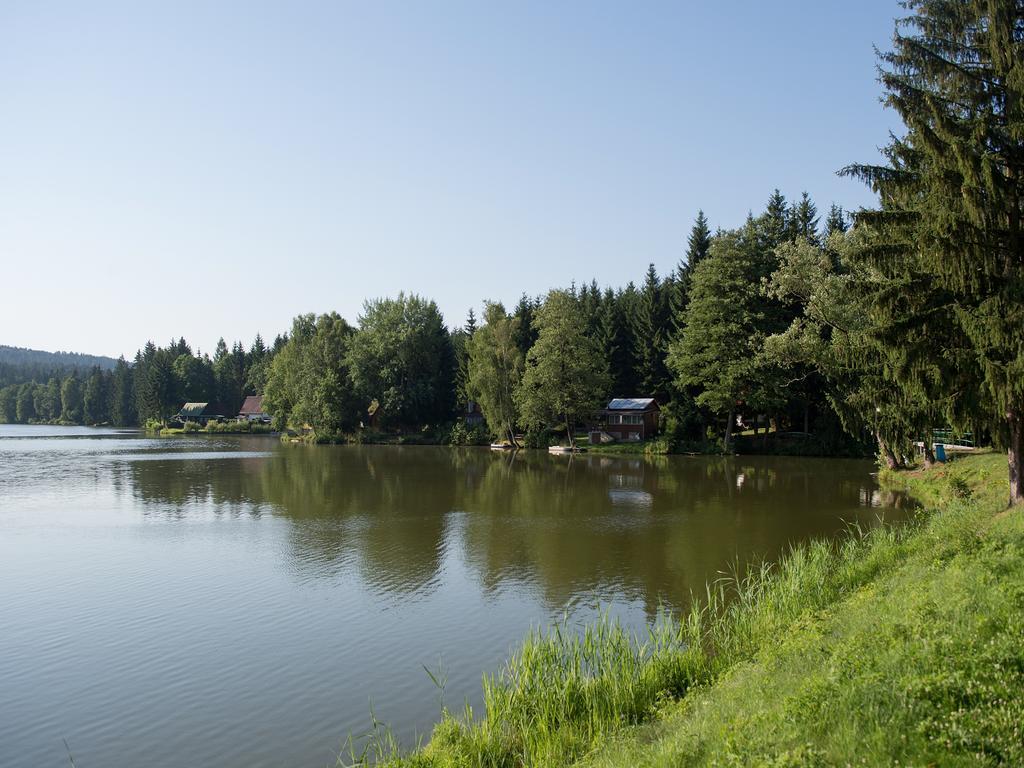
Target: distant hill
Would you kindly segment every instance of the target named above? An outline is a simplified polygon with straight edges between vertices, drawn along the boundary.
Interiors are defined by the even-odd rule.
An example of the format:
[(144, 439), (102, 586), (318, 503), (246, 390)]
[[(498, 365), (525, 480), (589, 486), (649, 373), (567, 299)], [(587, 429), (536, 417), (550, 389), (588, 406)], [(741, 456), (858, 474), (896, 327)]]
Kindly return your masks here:
[(87, 369), (97, 366), (105, 370), (114, 368), (117, 361), (109, 357), (62, 351), (54, 352), (49, 352), (24, 348), (0, 345), (0, 364), (22, 367), (30, 367), (38, 369), (68, 370), (73, 369)]

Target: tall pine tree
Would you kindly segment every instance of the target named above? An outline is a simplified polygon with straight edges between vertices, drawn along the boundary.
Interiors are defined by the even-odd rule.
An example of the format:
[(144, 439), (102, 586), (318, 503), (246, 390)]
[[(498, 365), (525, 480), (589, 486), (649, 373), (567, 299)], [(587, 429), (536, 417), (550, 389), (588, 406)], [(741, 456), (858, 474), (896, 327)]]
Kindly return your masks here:
[[(951, 385), (947, 407), (951, 420), (968, 420), (991, 431), (1007, 448), (1011, 503), (1024, 503), (1024, 222), (1024, 48), (1021, 44), (1024, 8), (1013, 0), (911, 0), (906, 5), (914, 14), (898, 22), (892, 51), (882, 54), (881, 79), (889, 106), (896, 110), (907, 127), (906, 136), (890, 139), (887, 166), (854, 165), (845, 170), (869, 182), (881, 196), (882, 210), (861, 215), (861, 220), (895, 236), (873, 250), (879, 265), (902, 262), (910, 270), (934, 277), (934, 289), (948, 294), (947, 312), (956, 320), (955, 338), (968, 346), (928, 350), (932, 356), (964, 353), (960, 369), (976, 364), (984, 397), (975, 402), (974, 412), (966, 414)], [(919, 383), (912, 367), (904, 379), (910, 386)]]
[(686, 254), (678, 269), (672, 292), (672, 311), (675, 329), (679, 328), (681, 322), (680, 315), (686, 308), (694, 269), (707, 255), (710, 248), (712, 235), (709, 224), (703, 210), (699, 210), (695, 221), (692, 227), (688, 238)]

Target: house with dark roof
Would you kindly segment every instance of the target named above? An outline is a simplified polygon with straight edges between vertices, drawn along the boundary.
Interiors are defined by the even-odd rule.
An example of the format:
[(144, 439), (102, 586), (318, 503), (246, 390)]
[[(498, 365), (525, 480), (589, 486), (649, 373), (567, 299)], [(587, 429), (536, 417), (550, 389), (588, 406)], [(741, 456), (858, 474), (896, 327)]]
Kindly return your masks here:
[(211, 421), (222, 421), (231, 418), (223, 404), (204, 402), (189, 402), (184, 404), (173, 420), (181, 423), (192, 422), (204, 425)]
[(617, 440), (624, 441), (638, 441), (654, 437), (658, 432), (660, 416), (660, 408), (655, 398), (615, 398), (610, 401), (602, 413), (603, 430)]
[(263, 395), (246, 396), (237, 416), (237, 420), (264, 423), (271, 423), (271, 416), (263, 410)]

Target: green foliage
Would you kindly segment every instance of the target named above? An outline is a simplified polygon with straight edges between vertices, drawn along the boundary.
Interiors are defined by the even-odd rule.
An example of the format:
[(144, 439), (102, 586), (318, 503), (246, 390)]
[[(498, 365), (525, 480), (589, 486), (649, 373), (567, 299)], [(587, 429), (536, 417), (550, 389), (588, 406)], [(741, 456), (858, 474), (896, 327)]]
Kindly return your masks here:
[[(218, 423), (214, 421), (209, 422), (202, 428), (206, 433), (213, 434), (268, 434), (274, 431), (272, 425), (258, 423), (246, 420), (232, 420)], [(187, 428), (191, 422), (186, 422), (185, 427)]]
[(421, 424), (440, 424), (449, 420), (454, 408), (455, 361), (450, 338), (436, 304), (413, 294), (400, 294), (396, 299), (382, 299), (366, 302), (359, 320), (359, 332), (351, 341), (348, 362), (355, 393), (367, 404), (375, 400), (380, 404), (376, 415), (383, 427), (409, 427)]
[(31, 382), (26, 382), (19, 387), (17, 391), (16, 404), (16, 418), (19, 423), (29, 423), (36, 418), (36, 414), (34, 400), (34, 386)]
[(213, 365), (211, 359), (195, 357), (191, 354), (181, 354), (173, 361), (172, 368), (175, 379), (175, 400), (181, 403), (188, 402), (209, 402), (217, 391), (217, 383)]
[[(907, 132), (889, 139), (886, 166), (854, 165), (845, 171), (870, 183), (881, 199), (880, 210), (860, 213), (856, 219), (875, 236), (862, 257), (886, 276), (894, 289), (875, 293), (872, 306), (890, 323), (895, 337), (903, 326), (920, 327), (941, 321), (943, 333), (922, 332), (902, 342), (905, 354), (891, 376), (904, 389), (917, 395), (942, 393), (937, 403), (953, 425), (988, 429), (1008, 446), (1012, 501), (1024, 501), (1024, 270), (1022, 266), (1024, 175), (1020, 171), (1024, 133), (1024, 55), (1020, 43), (1020, 7), (1016, 2), (950, 2), (946, 0), (914, 0), (906, 6), (914, 13), (898, 23), (892, 51), (880, 54), (885, 102), (901, 116)], [(935, 371), (957, 374), (959, 380), (934, 388)]]
[(671, 307), (676, 330), (681, 329), (682, 315), (688, 306), (693, 273), (699, 263), (703, 261), (709, 253), (712, 240), (712, 235), (709, 224), (703, 210), (699, 210), (695, 221), (688, 236), (687, 249), (684, 259), (679, 266), (675, 282)]
[(553, 444), (551, 431), (544, 427), (540, 426), (527, 429), (523, 439), (524, 448), (545, 450)]
[(0, 389), (0, 417), (6, 423), (17, 423), (17, 407), (18, 385), (11, 384)]
[(536, 314), (535, 321), (539, 337), (527, 356), (526, 369), (515, 397), (525, 425), (532, 429), (549, 428), (559, 423), (565, 426), (569, 443), (573, 444), (576, 425), (590, 417), (602, 404), (608, 388), (608, 377), (602, 353), (592, 339), (586, 336), (577, 303), (568, 292), (552, 291)]
[(602, 298), (595, 336), (599, 348), (603, 350), (605, 359), (611, 378), (610, 388), (613, 393), (632, 393), (637, 391), (636, 381), (635, 348), (633, 332), (626, 310), (629, 300), (622, 292), (616, 294), (609, 288), (605, 292)]
[(463, 421), (459, 420), (452, 425), (444, 442), (450, 445), (457, 446), (484, 446), (489, 444), (491, 440), (491, 435), (487, 428), (482, 425), (467, 426)]
[(82, 401), (83, 412), (82, 417), (85, 424), (99, 424), (108, 422), (110, 418), (110, 379), (109, 374), (105, 375), (99, 368), (95, 368), (86, 381)]
[(111, 395), (110, 411), (112, 424), (120, 427), (133, 425), (138, 423), (133, 379), (130, 367), (122, 356), (118, 361), (113, 373), (110, 391)]
[(348, 356), (354, 331), (336, 312), (319, 316), (309, 314), (295, 318), (289, 339), (274, 357), (271, 364), (264, 394), (264, 408), (273, 418), (275, 427), (279, 429), (287, 426), (297, 430), (308, 424), (316, 433), (332, 434), (353, 429), (358, 423), (360, 412), (359, 401), (354, 394), (348, 364)]
[(62, 419), (69, 422), (76, 423), (80, 422), (82, 418), (82, 396), (80, 383), (74, 375), (66, 377), (61, 384)]
[(468, 340), (468, 392), (480, 406), (491, 432), (515, 445), (515, 433), (519, 415), (515, 394), (520, 385), (526, 360), (516, 345), (519, 319), (508, 315), (501, 304), (488, 302), (485, 306), (484, 323)]
[(666, 286), (661, 283), (653, 264), (650, 263), (632, 315), (634, 353), (636, 364), (636, 378), (641, 394), (658, 397), (662, 402), (666, 401), (669, 387), (669, 376), (665, 362), (669, 329), (671, 284)]
[(910, 398), (885, 375), (893, 349), (878, 337), (881, 330), (867, 297), (881, 279), (879, 274), (855, 258), (864, 235), (857, 230), (849, 235), (834, 235), (823, 249), (803, 239), (776, 248), (780, 266), (765, 283), (768, 295), (800, 305), (801, 313), (786, 330), (768, 337), (763, 344), (762, 357), (778, 366), (808, 365), (824, 377), (823, 390), (848, 432), (855, 435), (870, 430), (884, 451), (903, 450), (912, 438), (930, 428), (935, 414), (925, 398)]
[(775, 256), (763, 246), (760, 230), (752, 223), (740, 230), (720, 233), (713, 242), (709, 254), (694, 271), (688, 306), (684, 315), (682, 333), (669, 345), (668, 366), (675, 375), (677, 388), (697, 387), (696, 403), (720, 414), (727, 414), (727, 443), (731, 434), (733, 416), (737, 407), (744, 404), (765, 407), (777, 405), (782, 394), (778, 379), (771, 375), (771, 370), (759, 364), (758, 353), (765, 338), (779, 328), (782, 318), (781, 307), (762, 296), (760, 283), (774, 268)]

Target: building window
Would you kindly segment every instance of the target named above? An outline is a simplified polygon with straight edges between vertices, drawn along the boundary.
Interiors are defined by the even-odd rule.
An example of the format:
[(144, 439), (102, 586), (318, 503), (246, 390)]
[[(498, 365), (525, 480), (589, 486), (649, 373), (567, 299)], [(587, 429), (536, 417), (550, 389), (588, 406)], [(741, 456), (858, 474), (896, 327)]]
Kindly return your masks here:
[(643, 423), (643, 419), (642, 415), (636, 414), (610, 414), (608, 418), (608, 425), (639, 425)]

